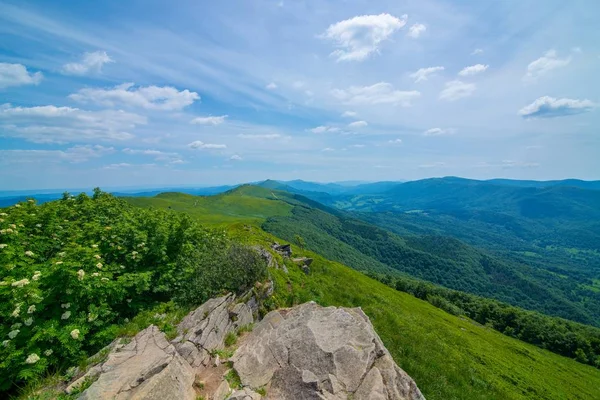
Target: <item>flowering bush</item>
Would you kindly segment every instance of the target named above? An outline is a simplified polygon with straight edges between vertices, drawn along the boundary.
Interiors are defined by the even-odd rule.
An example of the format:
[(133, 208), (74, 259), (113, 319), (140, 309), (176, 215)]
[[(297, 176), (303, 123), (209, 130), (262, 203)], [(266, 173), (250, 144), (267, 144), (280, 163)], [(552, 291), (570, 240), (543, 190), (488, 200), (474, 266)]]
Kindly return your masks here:
[[(62, 200), (38, 206), (31, 200), (0, 211), (0, 371), (0, 392), (10, 389), (12, 385), (36, 378), (49, 368), (60, 369), (67, 367), (114, 339), (118, 326), (154, 304), (179, 296), (184, 287), (189, 293), (190, 287), (182, 284), (190, 274), (190, 259), (201, 254), (227, 253), (232, 245), (224, 233), (204, 229), (184, 215), (166, 211), (139, 209), (97, 189), (93, 197), (82, 194), (76, 197), (65, 195)], [(212, 287), (202, 290), (204, 298), (224, 288), (237, 289), (242, 281), (215, 281), (216, 275), (212, 266), (208, 278), (201, 283)], [(243, 282), (258, 278), (265, 270), (259, 268)], [(194, 264), (194, 275), (202, 274), (202, 261)], [(222, 276), (236, 276), (230, 272)], [(240, 267), (234, 264), (227, 268)]]

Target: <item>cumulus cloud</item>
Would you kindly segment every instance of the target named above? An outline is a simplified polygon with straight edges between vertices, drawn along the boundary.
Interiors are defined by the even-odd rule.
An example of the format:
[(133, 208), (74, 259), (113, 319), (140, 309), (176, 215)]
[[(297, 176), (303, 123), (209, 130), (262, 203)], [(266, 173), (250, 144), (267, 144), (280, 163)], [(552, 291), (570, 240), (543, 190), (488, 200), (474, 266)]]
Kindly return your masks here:
[(86, 52), (82, 57), (81, 62), (77, 63), (68, 63), (63, 66), (62, 71), (64, 74), (73, 75), (86, 75), (90, 73), (97, 73), (101, 72), (102, 68), (105, 64), (114, 62), (105, 51), (98, 51), (94, 52)]
[(447, 129), (443, 128), (432, 128), (425, 131), (424, 131), (423, 135), (426, 136), (435, 136), (448, 135), (452, 134), (456, 131), (455, 130), (450, 128)]
[(323, 152), (331, 152), (336, 151), (332, 148), (330, 148), (328, 147), (321, 150)]
[(191, 124), (208, 125), (219, 125), (225, 122), (225, 120), (228, 116), (229, 115), (224, 115), (222, 116), (215, 116), (201, 117), (197, 117), (191, 120), (190, 122)]
[(99, 145), (79, 145), (62, 150), (43, 150), (31, 149), (23, 150), (19, 149), (11, 150), (0, 150), (0, 160), (4, 163), (8, 164), (23, 163), (59, 163), (63, 162), (74, 163), (81, 163), (87, 161), (92, 158), (98, 158), (115, 152), (114, 147), (106, 147)]
[(418, 23), (411, 25), (407, 34), (407, 36), (417, 39), (416, 38), (420, 37), (420, 35), (426, 31), (426, 26), (422, 24)]
[(441, 66), (436, 66), (434, 67), (422, 68), (415, 72), (409, 75), (411, 77), (410, 78), (414, 79), (416, 83), (427, 80), (429, 76), (434, 74), (439, 71), (443, 71), (445, 67)]
[(402, 143), (402, 139), (398, 138), (397, 139), (393, 139), (388, 141), (389, 144), (400, 144)]
[(581, 100), (564, 98), (558, 99), (548, 96), (544, 96), (537, 99), (532, 103), (519, 110), (518, 115), (526, 119), (535, 118), (549, 118), (566, 116), (579, 114), (591, 111), (595, 106), (595, 104), (588, 100)]
[(355, 144), (350, 146), (352, 148), (363, 148), (366, 146), (363, 144)]
[(112, 107), (121, 105), (123, 106), (143, 108), (153, 110), (163, 110), (167, 111), (180, 110), (187, 106), (191, 105), (195, 100), (199, 100), (200, 96), (196, 92), (192, 92), (187, 89), (180, 91), (173, 87), (166, 86), (162, 87), (153, 86), (139, 87), (134, 87), (134, 83), (125, 83), (111, 88), (106, 89), (98, 88), (84, 88), (69, 96), (73, 100), (83, 103), (94, 103)]
[(361, 61), (366, 59), (373, 53), (379, 52), (380, 46), (383, 42), (391, 37), (393, 33), (405, 26), (407, 21), (407, 14), (399, 18), (386, 13), (376, 15), (368, 15), (358, 16), (332, 24), (328, 28), (319, 38), (333, 41), (338, 49), (331, 53), (331, 56), (335, 58), (338, 62), (343, 61)]
[(266, 89), (273, 90), (277, 89), (277, 87), (278, 87), (276, 83), (272, 82), (265, 86)]
[(209, 144), (198, 140), (188, 144), (188, 148), (189, 147), (193, 149), (223, 149), (227, 147), (225, 144)]
[(335, 127), (323, 126), (319, 126), (309, 130), (310, 132), (318, 134), (321, 133), (332, 132), (330, 133), (338, 132), (339, 130), (339, 128)]
[(368, 126), (368, 124), (366, 121), (362, 121), (356, 121), (348, 124), (348, 127), (351, 128), (359, 128)]
[(472, 51), (471, 55), (476, 55), (481, 54), (485, 51), (482, 50), (484, 49), (478, 48)]
[(233, 155), (228, 159), (234, 161), (240, 161), (244, 159), (240, 156), (236, 154)]
[(31, 84), (36, 85), (40, 83), (43, 78), (43, 74), (40, 72), (30, 73), (24, 65), (20, 64), (0, 63), (0, 89), (12, 86), (31, 85)]
[(525, 80), (535, 80), (540, 77), (555, 69), (567, 66), (571, 61), (571, 56), (562, 59), (558, 57), (557, 51), (553, 50), (548, 50), (543, 56), (532, 62), (528, 65), (526, 74), (524, 77)]
[(477, 64), (476, 65), (468, 66), (462, 69), (458, 74), (459, 75), (464, 77), (478, 74), (488, 69), (489, 65)]
[(356, 117), (357, 115), (357, 113), (353, 111), (346, 111), (340, 115), (342, 116), (340, 117), (351, 118)]
[(440, 100), (453, 101), (470, 96), (474, 93), (476, 89), (476, 85), (472, 83), (465, 83), (459, 80), (455, 80), (446, 83), (444, 88), (440, 94), (439, 97)]
[(347, 89), (335, 89), (331, 92), (333, 96), (344, 103), (362, 105), (391, 104), (395, 104), (403, 106), (410, 106), (412, 100), (420, 96), (420, 92), (416, 91), (405, 91), (395, 90), (393, 86), (389, 83), (384, 82), (380, 82), (370, 86), (360, 87), (353, 86)]
[(239, 134), (236, 136), (242, 139), (261, 140), (277, 139), (282, 137), (282, 135), (277, 133), (273, 133), (269, 134)]
[(19, 137), (26, 140), (36, 142), (74, 142), (103, 140), (104, 141), (119, 141), (129, 139), (134, 136), (127, 131), (147, 123), (146, 117), (127, 112), (112, 110), (89, 111), (68, 107), (58, 107), (53, 105), (30, 107), (14, 107), (9, 104), (5, 104), (0, 107), (0, 136), (6, 136)]

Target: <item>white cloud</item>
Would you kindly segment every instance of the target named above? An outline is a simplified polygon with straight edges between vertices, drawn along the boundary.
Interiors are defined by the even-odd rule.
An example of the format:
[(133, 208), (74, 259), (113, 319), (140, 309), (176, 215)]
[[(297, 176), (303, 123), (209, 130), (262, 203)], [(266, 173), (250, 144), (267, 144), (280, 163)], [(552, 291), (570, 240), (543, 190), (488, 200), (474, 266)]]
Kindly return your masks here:
[(500, 166), (505, 169), (510, 168), (536, 168), (540, 166), (540, 164), (538, 163), (525, 162), (521, 161), (509, 160), (502, 160)]
[(149, 109), (154, 110), (180, 110), (187, 106), (191, 105), (195, 100), (199, 100), (200, 96), (195, 92), (190, 92), (188, 89), (180, 91), (173, 87), (166, 86), (162, 87), (153, 86), (139, 87), (134, 88), (134, 83), (125, 83), (108, 89), (84, 88), (69, 96), (73, 100), (84, 103), (94, 103), (112, 107), (119, 105)]
[(157, 161), (161, 161), (171, 163), (182, 163), (184, 162), (179, 154), (174, 152), (166, 152), (158, 150), (148, 149), (136, 149), (126, 148), (121, 151), (131, 155), (143, 155), (153, 157)]
[(451, 128), (432, 128), (425, 131), (424, 131), (423, 135), (426, 136), (435, 136), (450, 135), (455, 133), (455, 130)]
[(549, 118), (573, 115), (584, 113), (592, 110), (596, 105), (587, 99), (583, 100), (571, 99), (566, 98), (558, 99), (548, 96), (544, 96), (537, 99), (532, 103), (522, 108), (517, 114), (526, 119), (533, 118)]
[(236, 161), (241, 161), (243, 160), (242, 157), (236, 154), (232, 155), (229, 159), (229, 160)]
[(414, 79), (416, 83), (427, 80), (429, 76), (439, 71), (443, 71), (445, 68), (442, 66), (438, 66), (434, 67), (422, 68), (415, 72), (409, 75), (411, 77), (410, 78)]
[(329, 148), (325, 148), (320, 151), (324, 152), (333, 152), (334, 150), (335, 149), (331, 148), (327, 147)]
[(353, 111), (346, 111), (340, 115), (342, 116), (340, 117), (351, 118), (356, 117), (357, 115), (357, 113)]
[(349, 128), (359, 128), (368, 126), (368, 124), (366, 121), (362, 121), (356, 121), (349, 124), (348, 125)]
[(471, 54), (471, 55), (475, 55), (482, 54), (484, 52), (483, 49), (478, 48), (474, 50)]
[(226, 145), (222, 144), (208, 144), (198, 140), (188, 144), (188, 148), (189, 147), (193, 149), (223, 149), (227, 147)]
[(134, 164), (126, 163), (116, 163), (114, 164), (110, 164), (105, 166), (104, 169), (116, 169), (132, 167), (133, 165)]
[(40, 83), (43, 78), (43, 74), (41, 72), (29, 73), (24, 65), (20, 64), (0, 63), (0, 89), (12, 86), (28, 85), (31, 84), (36, 85)]
[(319, 38), (333, 41), (338, 49), (331, 53), (331, 56), (336, 58), (337, 61), (361, 61), (369, 57), (372, 53), (379, 52), (380, 44), (389, 38), (396, 31), (404, 27), (407, 21), (407, 15), (398, 18), (389, 14), (381, 14), (377, 15), (368, 15), (358, 16), (332, 24), (328, 28)]
[(355, 145), (351, 145), (350, 147), (355, 148), (363, 148), (366, 146), (363, 144), (353, 144)]
[(420, 37), (420, 35), (426, 31), (426, 26), (422, 24), (418, 23), (415, 23), (417, 24), (413, 24), (409, 29), (409, 33), (408, 31), (407, 36), (411, 37), (416, 39), (416, 38)]
[(345, 103), (352, 104), (368, 104), (372, 105), (381, 104), (397, 104), (403, 106), (410, 106), (412, 100), (420, 96), (420, 92), (416, 91), (405, 91), (395, 90), (393, 86), (389, 83), (384, 82), (380, 82), (370, 86), (360, 87), (353, 86), (346, 90), (340, 89), (333, 89), (331, 93), (335, 97)]
[(19, 149), (15, 150), (0, 150), (0, 157), (1, 163), (7, 164), (24, 163), (59, 163), (63, 162), (74, 163), (81, 163), (87, 161), (92, 158), (98, 158), (115, 152), (114, 148), (97, 145), (79, 145), (62, 150), (43, 150), (31, 149), (23, 150)]
[(402, 143), (402, 139), (398, 138), (397, 139), (389, 140), (388, 143), (391, 144), (400, 144)]
[(291, 85), (296, 89), (300, 89), (304, 87), (305, 86), (305, 82), (301, 81), (296, 81)]
[(225, 122), (225, 120), (228, 116), (229, 115), (224, 115), (222, 116), (215, 116), (201, 117), (197, 117), (191, 120), (190, 122), (191, 124), (210, 125), (219, 125)]
[(477, 64), (475, 65), (469, 66), (462, 69), (458, 74), (459, 75), (464, 77), (467, 76), (475, 75), (485, 71), (489, 66), (490, 65)]
[(80, 63), (69, 63), (64, 65), (62, 69), (63, 73), (71, 75), (85, 75), (92, 72), (96, 73), (100, 73), (104, 64), (115, 62), (108, 55), (105, 51), (97, 51), (89, 53), (87, 51), (83, 56)]
[(536, 60), (530, 63), (527, 68), (527, 72), (523, 79), (528, 80), (535, 80), (540, 77), (555, 69), (567, 66), (572, 61), (570, 56), (566, 58), (562, 59), (558, 58), (557, 52), (554, 50), (548, 50), (543, 56)]
[(117, 141), (129, 139), (134, 136), (127, 131), (147, 122), (145, 117), (128, 112), (112, 110), (89, 111), (68, 107), (58, 107), (53, 105), (30, 107), (14, 107), (9, 104), (5, 104), (0, 107), (0, 136), (20, 137), (26, 140), (37, 142), (76, 142), (101, 140), (106, 141)]
[(443, 162), (434, 162), (432, 163), (419, 165), (418, 167), (421, 168), (426, 169), (433, 168), (444, 167), (446, 164)]
[(476, 85), (472, 83), (465, 83), (459, 80), (456, 80), (445, 83), (445, 87), (439, 95), (439, 99), (442, 100), (452, 101), (471, 96), (476, 90)]
[(271, 134), (238, 134), (237, 137), (244, 139), (258, 140), (269, 139), (277, 139), (282, 137), (282, 134), (273, 133)]
[(330, 133), (338, 132), (339, 130), (339, 128), (335, 127), (323, 126), (319, 126), (309, 130), (310, 132), (318, 134), (321, 133), (332, 132)]
[(277, 89), (277, 87), (278, 87), (276, 83), (272, 82), (265, 86), (266, 89), (273, 90)]

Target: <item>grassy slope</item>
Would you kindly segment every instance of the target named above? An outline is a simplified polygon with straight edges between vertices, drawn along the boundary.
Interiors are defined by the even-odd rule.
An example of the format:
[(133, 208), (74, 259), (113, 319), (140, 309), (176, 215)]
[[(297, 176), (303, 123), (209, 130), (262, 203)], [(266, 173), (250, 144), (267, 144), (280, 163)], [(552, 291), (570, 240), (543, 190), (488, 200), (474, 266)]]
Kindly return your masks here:
[(253, 224), (259, 223), (269, 216), (282, 215), (287, 215), (291, 212), (292, 206), (273, 198), (270, 192), (250, 186), (244, 186), (225, 193), (213, 196), (196, 196), (180, 193), (163, 193), (153, 197), (126, 197), (125, 200), (134, 205), (142, 207), (170, 208), (176, 211), (185, 212), (196, 218), (207, 225), (227, 225), (237, 222), (243, 222)]
[[(297, 267), (289, 265), (289, 275), (278, 270), (272, 271), (276, 290), (274, 298), (274, 306), (287, 306), (313, 300), (323, 305), (360, 306), (369, 315), (377, 331), (399, 365), (412, 376), (428, 399), (597, 399), (600, 385), (600, 370), (590, 367), (503, 335), (489, 328), (483, 327), (467, 319), (453, 316), (407, 294), (396, 291), (350, 268), (323, 258), (313, 253), (305, 253), (315, 259), (310, 276), (304, 275)], [(270, 200), (251, 198), (250, 193), (243, 192), (200, 199), (203, 207), (193, 206), (193, 196), (179, 195), (167, 195), (132, 203), (143, 206), (168, 207), (194, 215), (203, 221), (215, 224), (227, 224), (233, 234), (246, 242), (267, 244), (275, 238), (255, 226), (247, 227), (248, 222), (260, 223), (261, 215), (290, 211)]]

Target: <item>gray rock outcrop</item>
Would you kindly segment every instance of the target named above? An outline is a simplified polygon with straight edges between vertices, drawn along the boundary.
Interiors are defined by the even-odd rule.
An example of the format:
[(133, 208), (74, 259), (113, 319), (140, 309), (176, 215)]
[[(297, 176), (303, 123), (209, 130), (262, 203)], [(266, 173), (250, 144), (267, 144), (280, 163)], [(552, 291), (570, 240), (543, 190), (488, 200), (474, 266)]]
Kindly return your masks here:
[(119, 344), (113, 348), (106, 361), (90, 369), (83, 379), (96, 375), (98, 379), (86, 390), (78, 398), (85, 400), (99, 399), (132, 400), (144, 399), (151, 400), (192, 400), (196, 398), (195, 393), (192, 387), (194, 380), (194, 371), (166, 339), (164, 334), (157, 327), (153, 325), (137, 334), (128, 344)]
[(227, 334), (254, 322), (251, 306), (261, 297), (251, 292), (236, 301), (235, 295), (228, 295), (210, 300), (186, 316), (178, 326), (178, 336), (170, 342), (154, 324), (142, 331), (129, 341), (125, 339), (117, 340), (103, 350), (104, 358), (66, 388), (70, 393), (82, 384), (95, 380), (77, 399), (96, 400), (193, 400), (199, 397), (216, 400), (258, 400), (265, 399), (366, 400), (424, 400), (414, 381), (397, 366), (374, 330), (367, 316), (358, 308), (322, 307), (312, 302), (291, 308), (271, 312), (249, 332), (239, 337), (239, 346), (231, 358), (227, 358), (233, 348), (223, 351)]
[(271, 312), (259, 323), (231, 359), (243, 385), (253, 388), (268, 387), (267, 399), (291, 400), (296, 399), (348, 399), (350, 395), (354, 400), (369, 399), (401, 399), (420, 400), (424, 398), (414, 382), (403, 370), (398, 367), (374, 330), (367, 316), (358, 308), (351, 309), (330, 307), (324, 308), (314, 303), (307, 303), (290, 309)]

